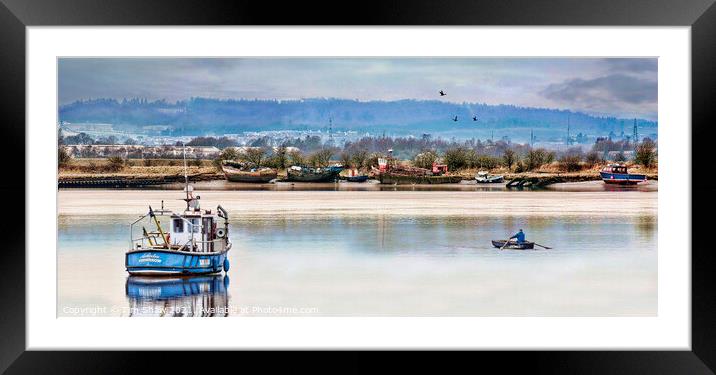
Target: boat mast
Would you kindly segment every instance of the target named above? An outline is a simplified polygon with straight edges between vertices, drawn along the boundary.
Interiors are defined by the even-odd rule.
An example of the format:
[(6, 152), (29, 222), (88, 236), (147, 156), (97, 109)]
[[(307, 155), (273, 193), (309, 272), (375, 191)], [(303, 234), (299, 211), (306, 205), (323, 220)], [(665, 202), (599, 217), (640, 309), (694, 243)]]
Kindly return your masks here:
[(189, 199), (190, 201), (189, 194), (189, 189), (187, 172), (186, 153), (185, 144), (186, 143), (182, 142), (183, 148), (183, 164), (184, 168), (185, 186), (186, 199), (185, 199), (187, 206), (187, 210), (189, 210)]

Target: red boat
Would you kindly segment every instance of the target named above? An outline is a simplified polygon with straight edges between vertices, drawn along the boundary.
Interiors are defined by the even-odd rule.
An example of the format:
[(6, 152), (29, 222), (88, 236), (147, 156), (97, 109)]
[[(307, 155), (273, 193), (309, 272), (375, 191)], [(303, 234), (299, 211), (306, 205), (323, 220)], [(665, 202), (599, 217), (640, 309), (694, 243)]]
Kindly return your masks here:
[(622, 164), (609, 164), (599, 172), (605, 184), (634, 185), (646, 181), (646, 176), (642, 174), (629, 174), (626, 166)]

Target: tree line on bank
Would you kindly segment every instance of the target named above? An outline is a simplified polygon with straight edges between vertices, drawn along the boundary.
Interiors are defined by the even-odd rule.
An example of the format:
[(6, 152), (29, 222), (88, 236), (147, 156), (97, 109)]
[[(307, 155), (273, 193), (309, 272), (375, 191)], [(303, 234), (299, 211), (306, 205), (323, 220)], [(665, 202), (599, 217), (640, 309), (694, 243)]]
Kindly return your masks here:
[[(529, 145), (499, 141), (472, 139), (463, 141), (409, 137), (364, 137), (356, 141), (348, 142), (342, 147), (337, 147), (331, 142), (322, 142), (319, 136), (306, 136), (284, 140), (276, 147), (271, 145), (276, 142), (267, 137), (256, 138), (243, 153), (233, 148), (239, 144), (229, 137), (195, 137), (186, 146), (214, 146), (224, 150), (214, 162), (218, 168), (222, 160), (236, 160), (255, 166), (283, 169), (293, 165), (308, 165), (322, 168), (336, 161), (349, 168), (366, 169), (377, 165), (378, 159), (387, 157), (387, 150), (393, 150), (393, 157), (400, 160), (409, 161), (416, 167), (429, 169), (434, 162), (447, 164), (451, 171), (479, 168), (483, 169), (506, 168), (511, 171), (522, 172), (536, 170), (543, 166), (555, 164), (563, 171), (576, 171), (603, 163), (609, 152), (617, 152), (614, 161), (626, 161), (625, 152), (634, 150), (634, 162), (647, 167), (653, 167), (657, 162), (656, 143), (647, 137), (635, 145), (627, 140), (616, 141), (606, 138), (599, 138), (587, 153), (580, 147), (574, 147), (561, 152), (553, 151), (542, 148), (534, 148)], [(100, 142), (116, 140), (116, 138), (95, 140), (83, 132), (75, 136), (60, 137), (60, 144), (109, 144)], [(70, 164), (70, 158), (60, 146), (58, 150), (58, 162), (62, 167)], [(125, 165), (120, 156), (113, 156), (110, 161), (116, 168)], [(144, 166), (152, 166), (152, 159), (144, 159)], [(294, 146), (302, 151), (289, 151)]]
[[(604, 163), (607, 152), (618, 150), (603, 149), (601, 145), (595, 144), (591, 151), (585, 153), (581, 147), (570, 148), (562, 152), (552, 151), (542, 148), (533, 148), (527, 145), (505, 143), (501, 141), (480, 146), (476, 142), (468, 141), (463, 143), (451, 142), (440, 148), (426, 148), (414, 154), (412, 158), (398, 157), (391, 145), (396, 145), (401, 143), (384, 139), (385, 144), (382, 150), (392, 149), (394, 157), (399, 160), (409, 161), (415, 167), (430, 169), (434, 163), (445, 163), (452, 172), (467, 169), (486, 169), (505, 168), (518, 173), (536, 170), (544, 166), (555, 164), (561, 170), (569, 172), (577, 171)], [(218, 167), (223, 159), (238, 161), (254, 166), (282, 169), (294, 165), (307, 165), (317, 167), (325, 167), (335, 161), (348, 168), (365, 169), (378, 165), (378, 158), (388, 158), (388, 153), (367, 147), (365, 138), (357, 143), (348, 143), (342, 148), (328, 146), (306, 153), (299, 151), (290, 151), (283, 145), (275, 148), (261, 147), (253, 147), (240, 152), (233, 148), (226, 148), (215, 161)], [(656, 143), (646, 137), (642, 142), (638, 143), (634, 151), (634, 162), (649, 168), (655, 166), (657, 160)], [(627, 161), (623, 149), (618, 151), (614, 161), (620, 162)]]

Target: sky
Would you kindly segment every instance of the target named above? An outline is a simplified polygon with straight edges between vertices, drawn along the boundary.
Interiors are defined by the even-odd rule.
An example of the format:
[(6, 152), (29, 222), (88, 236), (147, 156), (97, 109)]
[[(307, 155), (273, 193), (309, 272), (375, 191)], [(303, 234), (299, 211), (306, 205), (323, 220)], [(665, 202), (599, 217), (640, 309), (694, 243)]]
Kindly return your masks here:
[[(657, 58), (60, 58), (58, 65), (59, 105), (80, 100), (98, 98), (145, 98), (149, 100), (164, 99), (171, 102), (197, 97), (225, 99), (286, 99), (331, 98), (354, 99), (361, 101), (415, 99), (511, 105), (574, 110), (599, 115), (657, 120)], [(441, 97), (438, 93), (441, 89), (448, 95)]]

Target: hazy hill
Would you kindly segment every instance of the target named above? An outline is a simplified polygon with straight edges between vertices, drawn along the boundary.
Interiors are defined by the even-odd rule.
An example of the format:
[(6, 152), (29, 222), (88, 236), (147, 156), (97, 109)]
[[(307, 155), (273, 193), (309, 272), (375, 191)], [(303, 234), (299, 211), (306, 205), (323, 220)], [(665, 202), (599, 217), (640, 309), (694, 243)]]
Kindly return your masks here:
[[(167, 133), (180, 135), (239, 133), (243, 131), (328, 128), (329, 118), (333, 118), (333, 129), (378, 132), (400, 135), (430, 133), (446, 136), (473, 136), (482, 137), (494, 131), (496, 136), (508, 135), (515, 139), (527, 139), (531, 130), (542, 139), (565, 136), (569, 118), (572, 135), (582, 132), (592, 135), (605, 135), (612, 131), (618, 134), (623, 130), (630, 135), (633, 119), (623, 119), (592, 116), (587, 114), (551, 109), (518, 107), (509, 105), (489, 105), (477, 103), (453, 103), (438, 101), (403, 100), (397, 101), (372, 101), (366, 102), (340, 99), (272, 100), (222, 100), (202, 98), (193, 98), (189, 100), (172, 103), (162, 101), (98, 99), (76, 102), (59, 107), (59, 120), (74, 123), (109, 123), (130, 129), (135, 127), (149, 125), (166, 125), (170, 127)], [(638, 119), (640, 134), (657, 133), (656, 122)], [(458, 122), (452, 121), (452, 116), (458, 116)], [(473, 121), (472, 116), (477, 116), (478, 121)]]

